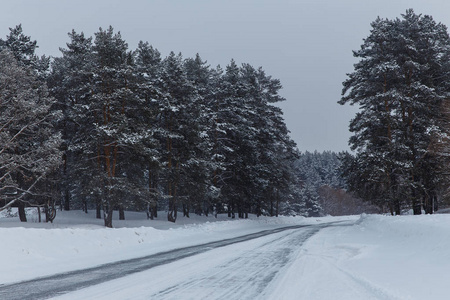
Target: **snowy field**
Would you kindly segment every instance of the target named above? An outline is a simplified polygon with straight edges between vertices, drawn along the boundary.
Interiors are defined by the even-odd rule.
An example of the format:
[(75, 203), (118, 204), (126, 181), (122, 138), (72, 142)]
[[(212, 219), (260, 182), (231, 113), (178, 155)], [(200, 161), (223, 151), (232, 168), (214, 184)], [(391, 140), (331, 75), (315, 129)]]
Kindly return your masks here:
[[(268, 236), (216, 249), (172, 263), (61, 296), (54, 299), (152, 299), (158, 288), (169, 288), (176, 285), (184, 289), (178, 293), (163, 294), (157, 299), (203, 299), (224, 299), (245, 299), (246, 292), (233, 291), (233, 284), (239, 285), (239, 276), (252, 275), (252, 264), (256, 264), (258, 256), (267, 259), (272, 255), (280, 256), (274, 245), (278, 244), (287, 256), (264, 287), (249, 283), (239, 286), (244, 291), (261, 291), (259, 299), (449, 299), (448, 284), (450, 280), (450, 215), (406, 216), (397, 217), (370, 215), (342, 217), (308, 218), (297, 217), (263, 218), (252, 217), (246, 220), (228, 220), (224, 215), (218, 218), (193, 216), (189, 219), (180, 217), (175, 225), (165, 221), (165, 214), (160, 214), (160, 220), (147, 220), (145, 214), (127, 212), (125, 221), (113, 220), (114, 229), (103, 228), (101, 220), (96, 220), (92, 211), (88, 215), (78, 211), (68, 212), (58, 212), (54, 224), (38, 223), (35, 215), (29, 215), (29, 223), (20, 223), (16, 218), (1, 216), (0, 221), (0, 234), (2, 238), (0, 269), (0, 284), (5, 284), (151, 254), (192, 245), (229, 238), (259, 231), (297, 224), (321, 224), (341, 220), (354, 226), (333, 226), (321, 229), (301, 245), (292, 242), (302, 234), (300, 229)], [(220, 286), (206, 282), (203, 274), (213, 274), (207, 278), (216, 278), (217, 283), (227, 280), (229, 295), (219, 293)], [(201, 285), (195, 281), (196, 277), (204, 281)], [(249, 264), (241, 267), (247, 256)], [(232, 263), (239, 260), (239, 266)]]

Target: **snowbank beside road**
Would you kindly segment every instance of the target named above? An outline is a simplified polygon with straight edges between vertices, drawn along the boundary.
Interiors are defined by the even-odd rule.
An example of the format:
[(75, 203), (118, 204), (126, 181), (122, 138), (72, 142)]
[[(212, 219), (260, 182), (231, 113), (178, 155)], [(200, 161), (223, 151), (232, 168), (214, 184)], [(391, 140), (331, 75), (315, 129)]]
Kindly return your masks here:
[[(324, 229), (306, 242), (301, 252), (295, 261), (283, 275), (273, 282), (273, 299), (432, 299), (449, 299), (448, 285), (450, 278), (448, 271), (450, 267), (450, 215), (401, 216), (397, 217), (373, 215), (364, 217), (360, 224), (350, 227), (332, 227)], [(286, 286), (293, 287), (285, 290)]]

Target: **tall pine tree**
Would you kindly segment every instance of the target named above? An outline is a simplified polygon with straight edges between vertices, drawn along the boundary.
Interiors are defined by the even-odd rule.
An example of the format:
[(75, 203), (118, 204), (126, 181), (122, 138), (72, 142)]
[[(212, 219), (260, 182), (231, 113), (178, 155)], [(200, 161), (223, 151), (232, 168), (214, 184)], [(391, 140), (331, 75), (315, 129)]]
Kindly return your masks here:
[(354, 51), (354, 56), (360, 59), (354, 71), (344, 83), (343, 96), (339, 104), (349, 103), (358, 105), (362, 109), (351, 122), (350, 131), (354, 133), (350, 140), (351, 148), (357, 152), (351, 169), (358, 171), (358, 175), (349, 177), (356, 181), (349, 183), (363, 198), (389, 206), (392, 213), (400, 214), (403, 199), (409, 199), (415, 214), (420, 214), (423, 204), (427, 203), (427, 197), (436, 193), (437, 183), (441, 179), (434, 166), (439, 154), (430, 150), (434, 138), (444, 136), (446, 130), (442, 123), (442, 102), (449, 97), (449, 77), (448, 73), (449, 37), (445, 26), (437, 23), (429, 16), (416, 15), (412, 10), (407, 10), (401, 19), (389, 20), (378, 19), (372, 23), (371, 33), (358, 51)]

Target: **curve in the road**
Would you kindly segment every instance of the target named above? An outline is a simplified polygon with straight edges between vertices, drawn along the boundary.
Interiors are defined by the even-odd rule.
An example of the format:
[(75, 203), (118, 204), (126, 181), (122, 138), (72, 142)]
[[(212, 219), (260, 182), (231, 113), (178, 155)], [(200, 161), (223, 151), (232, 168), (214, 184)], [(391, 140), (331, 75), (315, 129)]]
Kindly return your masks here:
[(214, 242), (182, 248), (138, 258), (110, 263), (87, 269), (68, 272), (7, 285), (0, 285), (0, 299), (18, 300), (31, 299), (45, 299), (77, 290), (150, 269), (162, 265), (211, 250), (212, 249), (226, 246), (254, 239), (287, 230), (316, 226), (318, 229), (330, 226), (339, 222), (334, 222), (317, 225), (299, 225), (289, 226), (263, 231), (242, 236)]

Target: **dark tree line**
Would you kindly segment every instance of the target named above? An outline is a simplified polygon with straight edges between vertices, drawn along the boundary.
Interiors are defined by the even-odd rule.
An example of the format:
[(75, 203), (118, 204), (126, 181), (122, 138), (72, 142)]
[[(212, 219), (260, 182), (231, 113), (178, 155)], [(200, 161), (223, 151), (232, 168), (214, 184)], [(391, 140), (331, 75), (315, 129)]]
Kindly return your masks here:
[[(301, 182), (299, 192), (300, 197), (298, 200), (303, 209), (308, 215), (313, 216), (331, 215), (335, 216), (344, 215), (351, 215), (365, 213), (377, 213), (381, 210), (363, 201), (347, 190), (347, 185), (345, 179), (341, 173), (342, 164), (341, 157), (349, 154), (345, 152), (337, 153), (329, 151), (319, 152), (310, 152), (306, 151), (299, 156), (294, 165), (297, 174)], [(293, 209), (291, 204), (290, 209)]]
[(448, 109), (450, 94), (450, 39), (447, 29), (443, 24), (435, 22), (431, 16), (415, 14), (411, 8), (399, 18), (392, 20), (379, 18), (372, 22), (370, 35), (363, 42), (361, 49), (353, 52), (359, 62), (354, 65), (354, 70), (345, 81), (340, 104), (357, 104), (361, 110), (350, 123), (350, 130), (353, 134), (349, 142), (356, 155), (343, 155), (343, 171), (350, 189), (362, 198), (370, 201), (393, 214), (400, 214), (403, 209), (413, 209), (414, 214), (420, 214), (423, 209), (427, 214), (435, 211), (448, 186), (448, 132), (449, 128)]
[[(21, 26), (16, 26), (6, 40), (1, 42), (3, 56), (24, 68), (28, 68), (38, 82), (36, 89), (45, 89), (51, 106), (44, 111), (52, 116), (48, 132), (54, 129), (54, 147), (51, 153), (60, 157), (56, 160), (49, 156), (58, 172), (48, 172), (58, 193), (56, 198), (66, 210), (77, 208), (97, 208), (97, 217), (103, 217), (106, 226), (112, 227), (112, 211), (118, 209), (120, 218), (124, 218), (124, 209), (147, 210), (150, 218), (157, 217), (157, 210), (167, 210), (167, 219), (175, 223), (178, 211), (188, 218), (190, 213), (207, 214), (227, 213), (231, 217), (247, 217), (248, 213), (262, 214), (275, 216), (281, 212), (282, 205), (297, 197), (299, 181), (292, 164), (298, 156), (295, 143), (291, 140), (277, 103), (284, 100), (279, 94), (281, 87), (280, 81), (266, 74), (263, 69), (246, 64), (239, 66), (232, 60), (223, 70), (220, 66), (213, 68), (198, 55), (194, 58), (186, 58), (172, 52), (166, 57), (146, 42), (140, 42), (136, 50), (130, 50), (121, 36), (110, 27), (105, 30), (101, 29), (91, 38), (73, 30), (69, 35), (70, 40), (61, 51), (62, 56), (50, 60), (46, 57), (38, 58), (34, 53), (36, 43), (22, 33)], [(7, 105), (0, 103), (1, 109), (8, 109)], [(39, 139), (41, 133), (36, 132), (34, 136)], [(1, 169), (0, 176), (6, 172)]]

